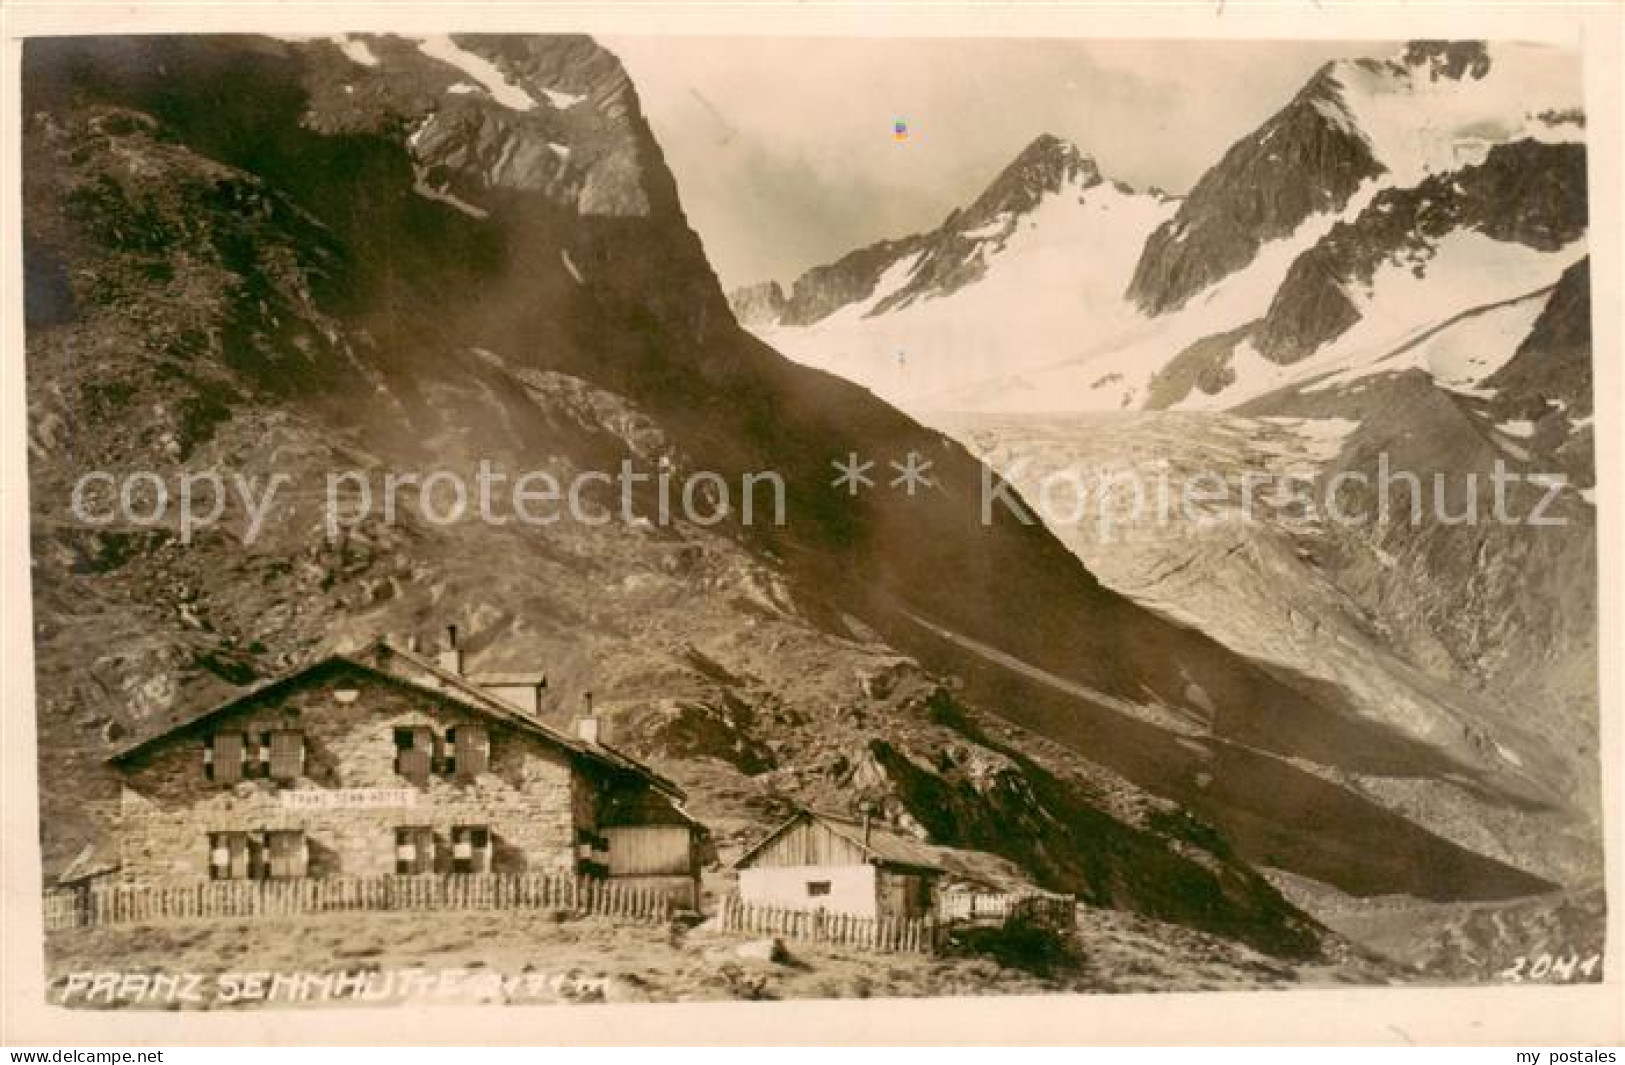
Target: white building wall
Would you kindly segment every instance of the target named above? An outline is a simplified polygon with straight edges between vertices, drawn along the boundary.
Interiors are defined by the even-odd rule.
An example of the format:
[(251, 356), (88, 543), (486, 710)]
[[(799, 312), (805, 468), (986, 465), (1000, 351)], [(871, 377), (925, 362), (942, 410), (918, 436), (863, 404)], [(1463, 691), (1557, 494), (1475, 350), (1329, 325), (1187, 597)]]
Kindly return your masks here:
[[(738, 890), (741, 900), (751, 904), (810, 910), (820, 909), (870, 918), (877, 916), (876, 868), (868, 863), (837, 866), (799, 866), (753, 867), (740, 869)], [(807, 889), (809, 882), (830, 882), (829, 895), (810, 896)]]

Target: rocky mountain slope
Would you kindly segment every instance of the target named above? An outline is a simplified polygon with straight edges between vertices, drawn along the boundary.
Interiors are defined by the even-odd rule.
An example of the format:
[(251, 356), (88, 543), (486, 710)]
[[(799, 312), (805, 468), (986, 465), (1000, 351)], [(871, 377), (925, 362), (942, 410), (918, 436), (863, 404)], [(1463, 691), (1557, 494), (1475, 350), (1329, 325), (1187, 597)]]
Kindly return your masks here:
[[(114, 744), (335, 646), (460, 623), (482, 668), (546, 664), (564, 717), (590, 688), (625, 739), (693, 788), (695, 812), (726, 842), (759, 830), (793, 801), (832, 805), (872, 798), (892, 823), (1054, 887), (1283, 953), (1313, 952), (1319, 932), (1246, 862), (1270, 846), (1275, 862), (1360, 890), (1395, 890), (1422, 875), (1446, 898), (1496, 898), (1540, 887), (1540, 878), (1417, 829), (1405, 861), (1372, 866), (1359, 852), (1360, 818), (1307, 824), (1300, 789), (1357, 804), (1289, 762), (1356, 720), (1336, 688), (1256, 665), (1104, 588), (1047, 530), (1002, 513), (980, 520), (981, 466), (958, 445), (844, 382), (788, 363), (736, 327), (618, 63), (585, 38), (265, 40), (261, 37), (31, 40), (26, 51), (28, 370), (41, 772), (48, 858), (54, 867), (105, 832), (111, 782), (99, 760)], [(473, 472), (482, 458), (507, 472), (613, 470), (624, 460), (675, 473), (779, 471), (786, 485), (786, 523), (746, 525), (736, 505), (720, 524), (445, 522), (427, 484), (406, 489), (396, 521), (374, 516), (327, 536), (323, 481), (333, 470)], [(259, 521), (235, 505), (215, 527), (184, 531), (171, 516), (87, 521), (70, 507), (76, 479), (89, 470), (240, 474), (259, 499), (275, 473), (289, 480)], [(1177, 735), (1145, 720), (1213, 715), (1243, 762), (1265, 748), (1280, 758), (1273, 782), (1237, 773), (1193, 815)], [(913, 452), (932, 460), (930, 492), (850, 495), (830, 484), (829, 459), (852, 452), (883, 460)], [(659, 503), (648, 481), (632, 495), (644, 515)], [(609, 512), (621, 501), (597, 486), (586, 497)], [(1355, 743), (1349, 759), (1388, 757)]]

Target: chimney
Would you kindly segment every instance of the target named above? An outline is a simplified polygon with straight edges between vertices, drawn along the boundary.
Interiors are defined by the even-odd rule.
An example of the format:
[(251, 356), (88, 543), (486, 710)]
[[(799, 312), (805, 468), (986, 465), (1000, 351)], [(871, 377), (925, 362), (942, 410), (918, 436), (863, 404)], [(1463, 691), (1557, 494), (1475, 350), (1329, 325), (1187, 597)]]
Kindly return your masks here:
[(586, 709), (585, 715), (577, 720), (576, 727), (577, 737), (584, 742), (594, 745), (600, 745), (604, 740), (601, 719), (594, 713), (592, 694), (589, 690), (583, 695)]
[(459, 676), (463, 674), (463, 656), (458, 644), (458, 633), (457, 626), (453, 624), (446, 627), (446, 647), (437, 655), (437, 663), (443, 669)]
[(866, 847), (870, 846), (871, 842), (874, 815), (877, 805), (874, 799), (862, 799), (857, 805), (860, 817), (862, 843)]

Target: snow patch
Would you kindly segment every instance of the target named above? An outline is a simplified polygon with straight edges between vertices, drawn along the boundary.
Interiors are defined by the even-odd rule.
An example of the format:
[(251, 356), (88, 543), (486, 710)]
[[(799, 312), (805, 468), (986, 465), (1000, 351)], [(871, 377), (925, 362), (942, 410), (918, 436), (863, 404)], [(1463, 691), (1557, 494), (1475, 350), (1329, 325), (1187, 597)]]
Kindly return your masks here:
[(1363, 423), (1357, 420), (1333, 417), (1325, 418), (1306, 418), (1273, 417), (1262, 419), (1290, 430), (1302, 446), (1303, 452), (1310, 458), (1318, 462), (1324, 462), (1336, 457), (1341, 451), (1346, 440)]
[(584, 285), (584, 278), (581, 272), (574, 262), (567, 249), (561, 249), (560, 252), (561, 261), (571, 276), (578, 285)]
[(1387, 63), (1375, 69), (1350, 61), (1339, 61), (1333, 69), (1342, 107), (1321, 107), (1324, 115), (1365, 138), (1376, 158), (1388, 168), (1387, 183), (1410, 187), (1430, 175), (1481, 163), (1492, 144), (1530, 137), (1548, 141), (1582, 140), (1584, 132), (1572, 123), (1546, 123), (1537, 116), (1546, 111), (1563, 112), (1580, 106), (1584, 97), (1577, 54), (1549, 45), (1492, 41), (1488, 46), (1490, 67), (1484, 78), (1432, 79), (1426, 69)]
[(434, 121), (436, 116), (431, 111), (408, 137), (407, 142), (409, 146), (415, 148), (420, 144), (423, 137)]
[(460, 198), (447, 188), (434, 186), (427, 181), (425, 169), (415, 165), (414, 192), (427, 199), (446, 204), (471, 217), (482, 220), (488, 217), (487, 211)]
[(447, 35), (424, 37), (418, 41), (419, 50), (429, 58), (451, 65), (470, 77), (488, 92), (494, 100), (510, 109), (523, 112), (535, 109), (539, 104), (525, 90), (513, 82), (492, 62), (460, 47)]
[(333, 44), (351, 61), (366, 67), (375, 67), (379, 65), (379, 60), (364, 40), (353, 35), (270, 34), (273, 39), (300, 44), (324, 40)]
[(974, 229), (962, 231), (961, 236), (969, 240), (974, 240), (994, 238), (1002, 235), (1006, 232), (1010, 219), (1010, 212), (1002, 212), (990, 221)]
[(365, 41), (357, 37), (345, 35), (341, 35), (330, 38), (340, 49), (346, 57), (358, 64), (368, 67), (377, 67), (380, 61)]
[(1435, 243), (1423, 277), (1416, 277), (1408, 263), (1389, 261), (1379, 266), (1361, 300), (1372, 308), (1355, 326), (1296, 365), (1295, 380), (1308, 381), (1303, 391), (1322, 391), (1374, 375), (1423, 369), (1448, 390), (1470, 395), (1491, 395), (1481, 384), (1511, 359), (1544, 307), (1548, 292), (1566, 268), (1587, 253), (1583, 238), (1551, 253), (1512, 242), (1497, 241), (1474, 231), (1454, 231)]
[[(1305, 387), (1304, 391), (1319, 391), (1347, 384), (1369, 376), (1419, 369), (1428, 372), (1439, 386), (1459, 394), (1491, 399), (1495, 393), (1481, 384), (1513, 358), (1518, 346), (1526, 339), (1547, 302), (1548, 291), (1543, 289), (1508, 303), (1458, 312), (1461, 316), (1415, 341), (1410, 345), (1382, 356), (1355, 362), (1343, 370)], [(1439, 308), (1448, 314), (1453, 307), (1447, 302)], [(1378, 313), (1387, 314), (1386, 304), (1378, 306)]]
[(558, 110), (564, 110), (574, 106), (584, 101), (587, 96), (580, 94), (572, 94), (544, 88), (542, 92), (552, 107)]

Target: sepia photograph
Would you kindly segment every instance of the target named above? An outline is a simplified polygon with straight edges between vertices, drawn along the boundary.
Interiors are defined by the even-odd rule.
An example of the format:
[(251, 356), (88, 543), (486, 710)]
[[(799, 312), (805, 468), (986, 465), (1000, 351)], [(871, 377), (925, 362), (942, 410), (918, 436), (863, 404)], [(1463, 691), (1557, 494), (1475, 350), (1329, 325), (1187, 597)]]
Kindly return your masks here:
[(20, 645), (5, 766), (37, 805), (37, 833), (7, 805), (28, 878), (8, 880), (7, 963), (40, 965), (34, 1007), (68, 1018), (363, 1011), (380, 1032), (424, 1006), (478, 1007), (497, 1035), (519, 1008), (883, 1000), (1132, 1000), (1274, 992), (1277, 1012), (1312, 992), (1617, 988), (1606, 872), (1617, 856), (1617, 694), (1605, 714), (1603, 596), (1600, 448), (1618, 438), (1618, 231), (1618, 99), (1598, 124), (1595, 51), (1572, 22), (1529, 35), (1281, 34), (1101, 37), (1079, 14), (1076, 34), (800, 33), (640, 32), (634, 15), (596, 32), (418, 31), (423, 19), (350, 32), (80, 29), (14, 36), (16, 283), (17, 492), (3, 497), (27, 547), (6, 594)]

